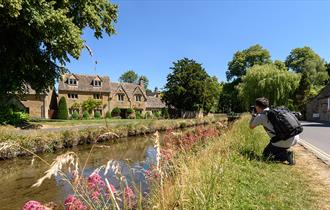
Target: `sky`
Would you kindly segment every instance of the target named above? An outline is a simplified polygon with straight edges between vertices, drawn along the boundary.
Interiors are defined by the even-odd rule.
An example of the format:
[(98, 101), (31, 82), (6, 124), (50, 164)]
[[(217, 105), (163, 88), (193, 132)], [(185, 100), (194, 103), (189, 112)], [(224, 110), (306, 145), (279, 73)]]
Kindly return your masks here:
[(170, 68), (174, 62), (185, 57), (195, 60), (201, 63), (210, 76), (216, 76), (221, 82), (226, 80), (225, 74), (228, 62), (233, 58), (233, 54), (239, 50), (243, 50), (255, 44), (259, 44), (270, 51), (273, 60), (277, 59), (284, 60), (293, 48), (309, 46), (325, 60), (330, 62), (330, 1), (286, 1), (282, 0), (274, 1), (238, 1), (206, 0), (202, 1), (174, 0), (116, 0), (111, 2), (119, 4), (119, 16), (115, 27), (118, 34), (111, 36), (104, 35), (103, 39), (97, 40), (90, 29), (84, 30), (83, 38), (94, 53), (92, 58), (85, 48), (82, 52), (81, 56), (78, 60), (72, 59), (66, 67), (73, 73), (105, 75), (109, 76), (111, 81), (117, 81), (122, 73), (132, 69), (140, 75), (145, 75), (150, 79), (149, 88), (153, 89), (155, 87), (162, 88), (166, 83), (166, 77), (171, 72)]

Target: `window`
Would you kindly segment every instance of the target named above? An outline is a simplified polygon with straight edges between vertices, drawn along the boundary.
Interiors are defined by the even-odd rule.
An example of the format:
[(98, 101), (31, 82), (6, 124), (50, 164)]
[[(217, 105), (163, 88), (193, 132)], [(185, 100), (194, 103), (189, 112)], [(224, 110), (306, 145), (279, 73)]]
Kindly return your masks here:
[(95, 80), (93, 80), (93, 86), (97, 87), (101, 87), (101, 81)]
[(124, 101), (124, 94), (118, 94), (118, 101)]
[(75, 99), (79, 98), (78, 97), (78, 94), (72, 93), (68, 93), (68, 98)]
[(135, 95), (136, 102), (137, 101), (141, 101), (142, 97), (141, 95)]
[(77, 85), (77, 80), (75, 79), (71, 79), (71, 77), (68, 81), (69, 85)]
[(102, 98), (101, 94), (95, 94), (93, 95), (94, 99), (102, 99)]

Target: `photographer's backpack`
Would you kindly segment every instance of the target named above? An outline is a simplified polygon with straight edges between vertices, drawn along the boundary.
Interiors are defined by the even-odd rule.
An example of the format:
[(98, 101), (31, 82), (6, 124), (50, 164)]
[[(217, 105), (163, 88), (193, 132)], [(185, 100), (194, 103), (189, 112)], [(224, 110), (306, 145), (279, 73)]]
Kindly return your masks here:
[(277, 108), (271, 109), (266, 112), (268, 119), (273, 126), (276, 134), (270, 141), (274, 143), (278, 141), (283, 140), (289, 139), (289, 138), (299, 134), (303, 132), (303, 128), (299, 121), (294, 114), (290, 112), (287, 108), (283, 107), (279, 107)]

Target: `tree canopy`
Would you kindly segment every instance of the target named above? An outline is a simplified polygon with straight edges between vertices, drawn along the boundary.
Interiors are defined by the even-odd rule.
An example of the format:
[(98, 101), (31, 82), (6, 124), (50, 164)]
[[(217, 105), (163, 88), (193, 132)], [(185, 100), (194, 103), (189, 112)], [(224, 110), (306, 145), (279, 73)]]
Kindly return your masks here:
[(133, 83), (137, 83), (138, 78), (138, 74), (133, 70), (129, 70), (125, 72), (120, 76), (119, 81), (122, 82)]
[(102, 38), (104, 34), (110, 35), (116, 33), (113, 25), (117, 18), (117, 5), (111, 3), (107, 0), (94, 0), (76, 1), (72, 0), (62, 1), (58, 0), (54, 1), (40, 1), (19, 0), (15, 1), (0, 1), (0, 75), (0, 94), (5, 94), (17, 92), (23, 92), (29, 85), (38, 92), (46, 90), (49, 86), (54, 84), (54, 80), (58, 78), (66, 70), (61, 67), (70, 61), (69, 56), (78, 59), (83, 48), (87, 46), (81, 36), (84, 28), (89, 27), (94, 31), (94, 35), (97, 39)]
[(144, 75), (142, 75), (142, 77), (141, 75), (139, 79), (143, 79), (144, 83), (144, 86), (147, 91), (148, 89), (149, 83), (149, 79)]
[(240, 80), (240, 79), (246, 72), (246, 70), (256, 64), (262, 65), (263, 64), (271, 63), (271, 60), (269, 51), (258, 44), (250, 47), (249, 48), (242, 51), (237, 51), (234, 55), (233, 59), (228, 63), (228, 69), (226, 73), (227, 79), (229, 81), (237, 79)]
[(287, 57), (285, 62), (287, 67), (295, 72), (300, 73), (304, 73), (308, 78), (308, 79), (312, 85), (324, 85), (328, 78), (328, 75), (325, 61), (309, 47), (305, 47), (301, 48), (296, 48), (291, 51), (289, 56)]
[(260, 97), (264, 97), (268, 98), (273, 105), (276, 106), (285, 105), (292, 109), (292, 100), (289, 100), (293, 95), (299, 84), (300, 75), (293, 72), (287, 71), (282, 71), (274, 64), (266, 64), (262, 65), (255, 65), (248, 70), (245, 76), (243, 76), (242, 81), (238, 86), (239, 91), (239, 95), (244, 102), (246, 109), (249, 105), (253, 105), (256, 98)]
[(210, 111), (214, 106), (218, 99), (217, 96), (220, 91), (218, 82), (215, 77), (210, 77), (206, 72), (202, 65), (191, 59), (185, 58), (173, 63), (173, 67), (169, 68), (173, 71), (167, 77), (167, 82), (165, 86), (164, 91), (163, 100), (167, 103), (165, 104), (173, 106), (178, 109), (183, 110), (193, 111), (202, 110)]

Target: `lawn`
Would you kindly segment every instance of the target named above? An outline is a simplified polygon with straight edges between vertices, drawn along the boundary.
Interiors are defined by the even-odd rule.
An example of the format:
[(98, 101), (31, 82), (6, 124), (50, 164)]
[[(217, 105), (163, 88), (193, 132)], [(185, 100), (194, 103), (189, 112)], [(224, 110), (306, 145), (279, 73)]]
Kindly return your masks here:
[(156, 190), (152, 195), (150, 199), (150, 208), (154, 207), (158, 209), (312, 209), (325, 209), (320, 204), (322, 200), (327, 200), (326, 195), (317, 192), (316, 188), (311, 183), (313, 178), (307, 168), (284, 165), (286, 164), (263, 161), (261, 157), (262, 151), (269, 140), (262, 128), (258, 128), (254, 130), (248, 128), (249, 116), (245, 116), (234, 124), (232, 128), (225, 133), (220, 137), (210, 141), (205, 145), (189, 153), (183, 154), (176, 159), (172, 164), (175, 172), (174, 175), (165, 179), (163, 187)]

